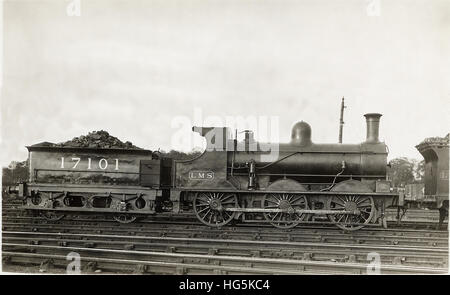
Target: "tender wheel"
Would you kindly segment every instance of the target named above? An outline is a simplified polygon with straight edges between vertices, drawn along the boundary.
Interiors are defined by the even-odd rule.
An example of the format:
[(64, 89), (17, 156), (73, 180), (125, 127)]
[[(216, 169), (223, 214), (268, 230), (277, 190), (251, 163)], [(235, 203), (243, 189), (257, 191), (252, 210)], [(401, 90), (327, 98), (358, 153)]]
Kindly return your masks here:
[(128, 214), (115, 214), (114, 216), (113, 214), (113, 219), (120, 223), (122, 223), (126, 224), (134, 222), (137, 218), (136, 216)]
[(328, 215), (329, 220), (334, 223), (340, 228), (349, 231), (359, 230), (371, 221), (375, 211), (375, 207), (373, 199), (371, 196), (359, 196), (351, 195), (349, 196), (333, 196), (328, 200), (327, 207), (328, 210), (335, 210), (358, 211), (359, 213), (358, 215), (350, 214), (340, 214)]
[[(306, 210), (309, 209), (306, 197), (302, 195), (287, 193), (281, 194), (269, 194), (264, 196), (262, 203), (264, 209), (282, 209), (293, 210), (291, 211), (302, 209)], [(308, 214), (295, 213), (283, 212), (274, 212), (272, 213), (264, 213), (265, 219), (269, 221), (275, 227), (284, 229), (291, 228), (295, 227), (301, 221), (308, 217)]]
[(41, 211), (40, 214), (43, 217), (47, 220), (50, 221), (58, 221), (65, 217), (65, 215), (59, 212), (51, 211), (50, 211), (44, 210), (46, 211)]
[(204, 193), (199, 193), (194, 196), (193, 207), (195, 214), (200, 221), (205, 224), (209, 226), (215, 227), (219, 227), (227, 224), (232, 221), (236, 214), (236, 212), (230, 212), (223, 209), (230, 208), (238, 208), (238, 199), (236, 194), (231, 193), (207, 192)]

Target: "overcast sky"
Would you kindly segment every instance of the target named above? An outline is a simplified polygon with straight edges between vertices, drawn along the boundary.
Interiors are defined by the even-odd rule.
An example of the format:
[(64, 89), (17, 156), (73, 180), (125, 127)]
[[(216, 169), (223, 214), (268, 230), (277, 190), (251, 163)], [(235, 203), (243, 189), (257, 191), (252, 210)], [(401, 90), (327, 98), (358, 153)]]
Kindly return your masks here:
[(200, 111), (203, 117), (216, 116), (279, 116), (280, 141), (289, 141), (291, 125), (303, 119), (312, 126), (312, 140), (317, 143), (337, 141), (340, 101), (343, 95), (346, 99), (344, 143), (359, 143), (365, 139), (365, 124), (363, 113), (382, 112), (380, 136), (390, 147), (390, 158), (401, 156), (422, 159), (414, 147), (426, 137), (447, 135), (450, 128), (450, 1), (411, 0), (399, 1), (374, 0), (248, 1), (193, 1), (81, 0), (81, 16), (68, 16), (66, 7), (76, 0), (5, 0), (3, 6), (3, 39), (1, 121), (1, 165), (7, 164), (12, 160), (24, 160), (28, 156), (25, 147), (42, 141), (61, 142), (94, 130), (105, 130), (124, 141), (129, 140), (141, 148), (169, 150), (180, 146), (171, 146), (173, 136), (180, 130), (172, 127), (175, 119), (182, 117), (193, 119), (195, 110)]

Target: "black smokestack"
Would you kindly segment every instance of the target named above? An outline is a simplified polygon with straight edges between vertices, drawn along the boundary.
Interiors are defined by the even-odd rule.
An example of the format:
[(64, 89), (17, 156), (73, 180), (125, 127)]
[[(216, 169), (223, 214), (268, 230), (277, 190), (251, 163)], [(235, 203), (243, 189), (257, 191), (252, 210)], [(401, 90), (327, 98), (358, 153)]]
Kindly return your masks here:
[(367, 130), (366, 143), (378, 143), (379, 141), (379, 126), (380, 118), (383, 114), (375, 113), (364, 114), (365, 118), (366, 116)]

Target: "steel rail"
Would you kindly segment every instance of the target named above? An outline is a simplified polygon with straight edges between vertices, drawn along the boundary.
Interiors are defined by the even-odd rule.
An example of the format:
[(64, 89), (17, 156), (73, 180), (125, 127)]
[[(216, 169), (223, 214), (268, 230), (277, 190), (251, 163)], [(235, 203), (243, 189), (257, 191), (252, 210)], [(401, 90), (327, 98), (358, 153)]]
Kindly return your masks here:
[[(234, 245), (233, 243), (222, 243), (216, 244), (206, 240), (191, 243), (191, 241), (152, 240), (145, 241), (128, 239), (100, 239), (97, 237), (92, 237), (80, 239), (69, 239), (65, 237), (57, 237), (53, 238), (43, 237), (24, 237), (8, 236), (3, 238), (3, 243), (20, 243), (25, 245), (32, 244), (47, 245), (95, 247), (105, 247), (109, 249), (125, 249), (196, 254), (230, 255), (248, 257), (264, 257), (268, 258), (279, 257), (286, 257), (290, 259), (298, 259), (303, 258), (316, 261), (367, 262), (367, 255), (374, 251), (370, 249), (354, 249), (327, 247), (291, 247), (284, 244), (276, 245), (259, 245), (255, 245), (250, 243)], [(448, 257), (447, 253), (419, 253), (412, 251), (406, 252), (398, 251), (394, 248), (386, 250), (375, 250), (380, 256), (380, 262), (388, 264), (416, 265), (421, 266), (440, 267), (448, 265)]]
[[(150, 258), (164, 260), (165, 259), (180, 260), (184, 261), (198, 259), (210, 262), (220, 262), (222, 266), (224, 263), (241, 265), (247, 263), (253, 267), (261, 266), (269, 271), (274, 270), (280, 271), (283, 270), (299, 270), (308, 268), (312, 269), (319, 268), (328, 268), (341, 270), (366, 271), (368, 266), (367, 264), (357, 263), (334, 263), (319, 261), (299, 260), (272, 258), (241, 257), (237, 256), (227, 256), (207, 255), (191, 254), (167, 253), (147, 251), (114, 250), (109, 249), (71, 247), (51, 246), (41, 245), (26, 245), (26, 247), (37, 250), (49, 250), (53, 252), (57, 251), (61, 251), (65, 253), (72, 252), (78, 252), (83, 257), (87, 258), (84, 254), (108, 255), (112, 256), (117, 255), (127, 255), (143, 257), (147, 260)], [(380, 265), (380, 269), (381, 273), (402, 273), (431, 274), (440, 274), (448, 272), (448, 269), (444, 268), (416, 267), (392, 265)], [(23, 248), (25, 245), (20, 244), (4, 243), (2, 247), (16, 247)], [(9, 251), (5, 251), (4, 255), (14, 255), (14, 252)]]
[(242, 235), (265, 234), (277, 237), (295, 236), (304, 237), (308, 235), (359, 238), (396, 239), (409, 239), (413, 240), (422, 239), (432, 239), (445, 242), (448, 240), (448, 233), (444, 231), (437, 231), (433, 232), (422, 230), (415, 231), (410, 229), (402, 230), (403, 229), (380, 230), (370, 230), (368, 229), (355, 232), (346, 232), (340, 229), (331, 228), (305, 227), (300, 227), (284, 231), (280, 230), (276, 230), (271, 227), (262, 228), (258, 227), (247, 226), (216, 228), (211, 228), (197, 224), (189, 225), (182, 223), (165, 223), (158, 222), (137, 226), (133, 226), (133, 224), (119, 224), (112, 222), (100, 226), (97, 221), (94, 220), (87, 223), (74, 221), (62, 223), (52, 223), (47, 222), (41, 223), (9, 222), (3, 222), (4, 231), (13, 228), (21, 228), (36, 231), (40, 229), (70, 230), (72, 229), (79, 230), (80, 226), (89, 227), (84, 230), (98, 231), (111, 230), (116, 231), (148, 233), (163, 231), (170, 231), (174, 233), (180, 231), (186, 234), (190, 232), (198, 234), (231, 234)]
[(323, 243), (303, 242), (269, 241), (237, 240), (211, 239), (197, 238), (160, 237), (140, 236), (118, 235), (96, 234), (59, 233), (25, 232), (7, 231), (3, 231), (3, 235), (30, 235), (41, 236), (68, 237), (91, 238), (118, 239), (146, 241), (169, 241), (178, 242), (199, 243), (233, 244), (244, 245), (269, 246), (279, 246), (327, 248), (334, 248), (358, 250), (368, 250), (372, 251), (379, 250), (411, 251), (416, 253), (421, 252), (437, 254), (448, 254), (449, 252), (448, 247), (440, 247), (428, 248), (413, 246), (396, 246), (396, 247), (380, 245), (357, 245), (347, 244)]

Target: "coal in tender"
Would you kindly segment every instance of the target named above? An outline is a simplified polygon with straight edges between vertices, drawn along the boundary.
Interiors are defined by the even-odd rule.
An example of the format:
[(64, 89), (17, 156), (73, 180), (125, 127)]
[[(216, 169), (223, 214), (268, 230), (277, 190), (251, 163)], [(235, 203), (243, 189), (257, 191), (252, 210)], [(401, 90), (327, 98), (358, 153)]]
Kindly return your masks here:
[(143, 149), (133, 145), (130, 141), (123, 142), (117, 138), (110, 135), (107, 131), (102, 130), (90, 132), (86, 135), (82, 135), (71, 140), (53, 145), (59, 147), (68, 147), (91, 148), (100, 148), (123, 149), (134, 149), (141, 150)]

